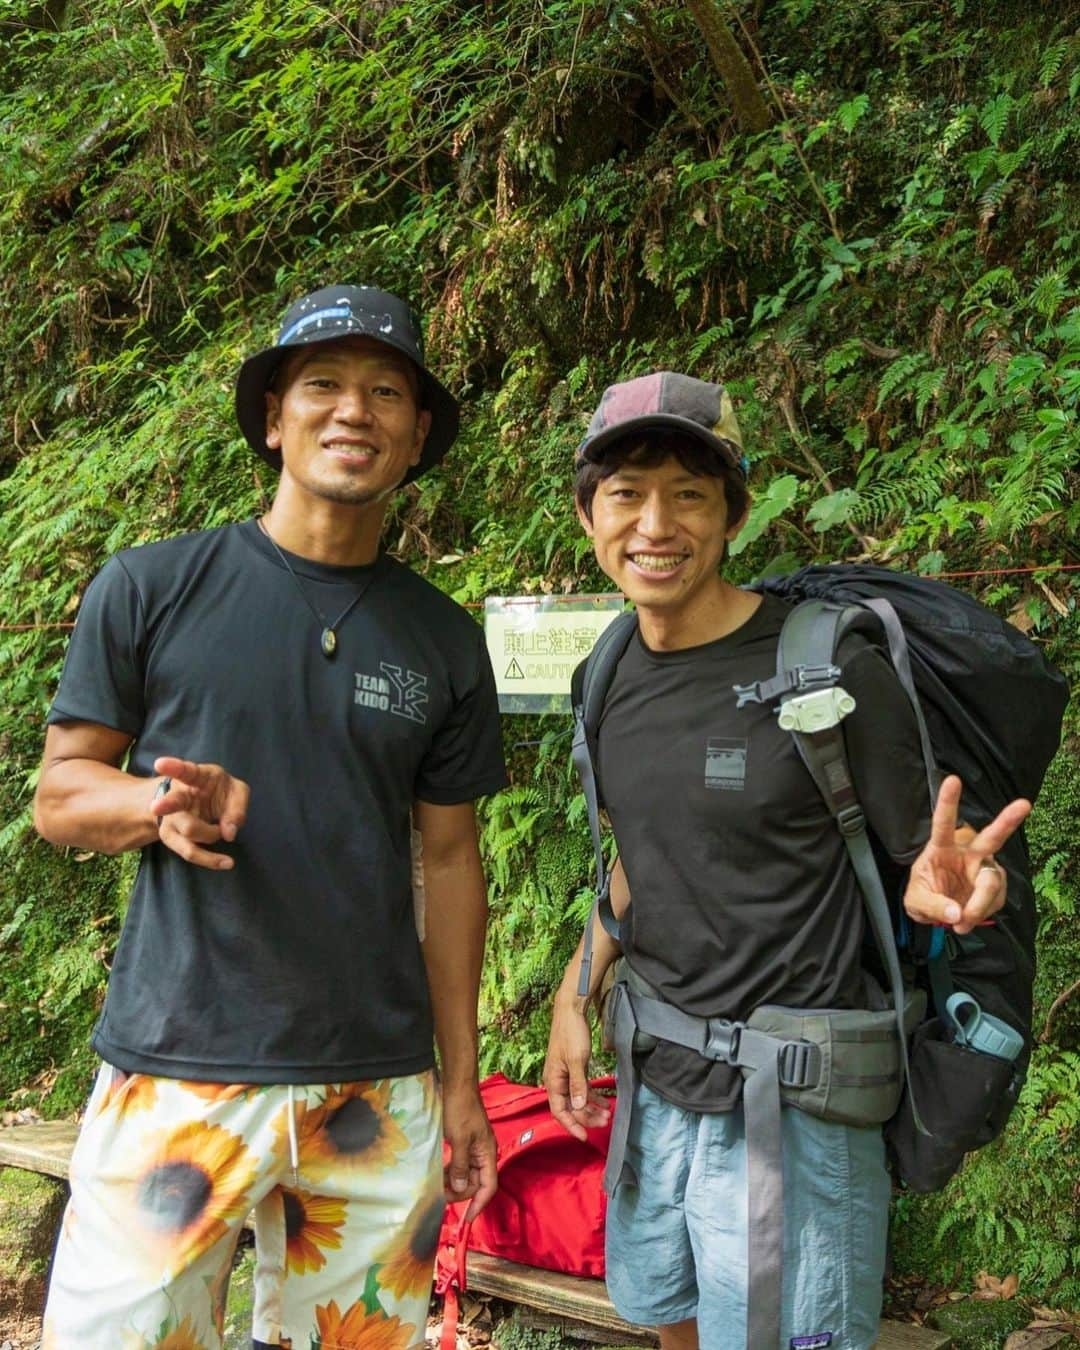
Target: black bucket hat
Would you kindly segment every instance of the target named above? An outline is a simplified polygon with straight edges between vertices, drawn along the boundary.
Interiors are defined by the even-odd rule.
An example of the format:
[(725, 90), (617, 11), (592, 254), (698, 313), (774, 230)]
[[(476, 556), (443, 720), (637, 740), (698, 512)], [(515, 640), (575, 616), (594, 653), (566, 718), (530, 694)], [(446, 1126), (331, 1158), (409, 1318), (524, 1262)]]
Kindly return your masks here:
[(238, 374), (235, 398), (236, 418), (247, 441), (258, 454), (276, 469), (281, 469), (281, 454), (266, 445), (266, 391), (285, 356), (296, 347), (353, 334), (374, 338), (408, 357), (418, 369), (421, 406), (431, 412), (431, 425), (418, 463), (409, 470), (402, 482), (411, 482), (440, 461), (456, 438), (459, 427), (459, 407), (452, 394), (426, 369), (420, 325), (407, 304), (394, 294), (368, 286), (337, 285), (321, 288), (292, 303), (283, 316), (276, 344), (246, 359)]

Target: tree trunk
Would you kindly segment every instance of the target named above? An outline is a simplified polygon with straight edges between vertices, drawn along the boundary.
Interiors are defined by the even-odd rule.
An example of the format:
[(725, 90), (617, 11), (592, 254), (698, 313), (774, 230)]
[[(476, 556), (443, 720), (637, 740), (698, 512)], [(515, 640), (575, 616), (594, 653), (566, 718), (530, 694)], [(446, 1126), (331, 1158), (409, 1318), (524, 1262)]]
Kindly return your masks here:
[(770, 121), (768, 109), (755, 81), (751, 66), (722, 17), (716, 0), (686, 0), (686, 6), (703, 36), (712, 62), (731, 100), (737, 121), (743, 131), (755, 133), (767, 129)]

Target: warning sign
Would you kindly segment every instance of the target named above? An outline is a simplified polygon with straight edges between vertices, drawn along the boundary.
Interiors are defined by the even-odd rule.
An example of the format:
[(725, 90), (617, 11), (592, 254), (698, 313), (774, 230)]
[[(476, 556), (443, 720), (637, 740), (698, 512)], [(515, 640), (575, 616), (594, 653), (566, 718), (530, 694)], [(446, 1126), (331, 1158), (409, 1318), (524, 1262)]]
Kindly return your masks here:
[(500, 711), (508, 712), (558, 713), (570, 711), (570, 681), (574, 668), (588, 655), (600, 634), (625, 606), (620, 594), (605, 595), (488, 597), (485, 607), (485, 634), (498, 689)]

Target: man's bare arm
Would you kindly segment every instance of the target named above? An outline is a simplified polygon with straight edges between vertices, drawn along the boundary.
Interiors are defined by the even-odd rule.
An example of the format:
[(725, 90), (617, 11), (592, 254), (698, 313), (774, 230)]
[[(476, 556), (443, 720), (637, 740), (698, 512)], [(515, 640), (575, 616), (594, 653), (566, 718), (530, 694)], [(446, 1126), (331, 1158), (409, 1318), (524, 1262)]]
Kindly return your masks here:
[(119, 768), (132, 740), (126, 733), (89, 722), (65, 722), (48, 727), (39, 779), (34, 801), (34, 825), (39, 834), (55, 845), (82, 847), (110, 855), (142, 847), (157, 839), (157, 820), (150, 809), (158, 781), (132, 776)]
[(447, 1194), (452, 1199), (473, 1198), (469, 1213), (475, 1217), (495, 1192), (495, 1144), (479, 1097), (477, 1054), (477, 1006), (487, 924), (487, 896), (477, 840), (474, 808), (471, 803), (442, 806), (416, 801), (413, 821), (421, 837), (424, 890), (425, 936), (422, 944), (443, 1078), (444, 1131), (452, 1153), (446, 1172)]
[[(49, 726), (34, 805), (34, 826), (42, 836), (56, 845), (81, 847), (113, 855), (158, 841), (194, 865), (220, 870), (232, 868), (233, 859), (206, 846), (234, 839), (246, 816), (249, 793), (248, 785), (219, 766), (164, 756), (154, 760), (156, 779), (129, 774), (119, 767), (132, 741), (128, 734), (90, 722), (66, 722)], [(169, 790), (158, 793), (164, 783)]]
[[(555, 998), (550, 1035), (543, 1076), (552, 1112), (569, 1132), (580, 1139), (585, 1139), (587, 1129), (607, 1122), (610, 1113), (606, 1104), (600, 1097), (589, 1096), (588, 1069), (593, 1041), (586, 1013), (588, 1002), (600, 989), (606, 972), (620, 952), (619, 946), (603, 927), (598, 916), (593, 918), (592, 939), (592, 961), (588, 993), (583, 996), (577, 993), (585, 938), (580, 941), (568, 965)], [(629, 888), (621, 860), (617, 860), (611, 874), (611, 902), (615, 917), (621, 918), (630, 902)]]

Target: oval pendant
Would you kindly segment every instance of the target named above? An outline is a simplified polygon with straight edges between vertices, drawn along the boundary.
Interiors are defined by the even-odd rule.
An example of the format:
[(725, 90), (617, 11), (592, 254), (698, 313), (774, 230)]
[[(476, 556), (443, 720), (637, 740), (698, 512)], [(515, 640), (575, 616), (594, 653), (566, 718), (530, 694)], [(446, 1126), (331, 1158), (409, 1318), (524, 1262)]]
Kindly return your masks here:
[(322, 630), (320, 645), (322, 653), (328, 659), (333, 658), (336, 652), (337, 644), (336, 634), (332, 628), (327, 627)]

